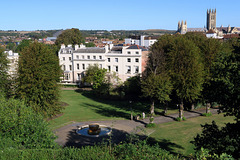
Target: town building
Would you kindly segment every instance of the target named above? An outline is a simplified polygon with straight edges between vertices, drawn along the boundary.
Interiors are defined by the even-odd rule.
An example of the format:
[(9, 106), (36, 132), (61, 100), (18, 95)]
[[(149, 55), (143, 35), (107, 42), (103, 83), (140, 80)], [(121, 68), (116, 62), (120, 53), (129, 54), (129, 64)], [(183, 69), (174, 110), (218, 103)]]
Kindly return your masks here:
[(138, 74), (142, 74), (142, 52), (148, 50), (138, 45), (124, 46), (113, 46), (113, 44), (109, 44), (102, 48), (98, 47), (87, 47), (81, 44), (80, 46), (76, 44), (73, 48), (72, 45), (64, 46), (66, 45), (61, 45), (61, 48), (58, 53), (60, 64), (62, 68), (63, 72), (63, 76), (62, 83), (80, 83), (85, 74), (86, 69), (91, 65), (97, 64), (100, 68), (104, 68), (108, 70), (108, 72), (115, 72), (122, 81), (124, 81), (129, 78)]
[(17, 74), (18, 64), (19, 54), (17, 53), (15, 53), (11, 50), (7, 51), (5, 51), (3, 52), (7, 54), (7, 58), (9, 61), (8, 66), (9, 64), (8, 74), (11, 76), (15, 76)]
[(139, 36), (141, 37), (131, 38), (126, 38), (125, 40), (125, 44), (130, 45), (137, 45), (145, 47), (147, 47), (147, 48), (154, 44), (157, 40), (158, 39), (152, 38), (150, 35), (149, 37), (143, 36)]
[(177, 32), (179, 32), (181, 34), (185, 34), (187, 31), (187, 22), (186, 20), (184, 24), (183, 20), (180, 24), (180, 20), (178, 23), (178, 27)]

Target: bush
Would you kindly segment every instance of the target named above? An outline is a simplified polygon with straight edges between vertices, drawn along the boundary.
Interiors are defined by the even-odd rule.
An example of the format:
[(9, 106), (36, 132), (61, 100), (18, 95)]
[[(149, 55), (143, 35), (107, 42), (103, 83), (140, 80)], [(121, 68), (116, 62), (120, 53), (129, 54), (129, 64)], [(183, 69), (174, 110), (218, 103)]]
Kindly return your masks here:
[(154, 123), (150, 123), (146, 125), (146, 128), (155, 128), (156, 126), (156, 124)]
[(151, 146), (146, 143), (146, 141), (141, 141), (135, 144), (129, 143), (125, 143), (110, 147), (105, 145), (99, 146), (88, 146), (81, 148), (74, 148), (52, 149), (26, 149), (22, 150), (8, 149), (2, 150), (0, 153), (0, 159), (30, 159), (67, 159), (87, 159), (104, 160), (133, 159), (162, 159), (166, 160), (179, 159), (183, 158), (170, 154), (169, 152), (162, 149), (157, 145)]
[(224, 153), (231, 155), (235, 158), (240, 158), (240, 132), (239, 128), (240, 124), (238, 123), (227, 123), (225, 127), (219, 128), (213, 120), (212, 124), (208, 124), (202, 125), (203, 129), (202, 133), (197, 135), (191, 143), (192, 143), (196, 146), (196, 150), (200, 150), (202, 147), (208, 150), (211, 155), (215, 154), (220, 155)]
[(19, 100), (9, 99), (7, 100), (3, 98), (0, 98), (0, 125), (1, 123), (0, 131), (0, 135), (1, 139), (10, 139), (13, 141), (8, 143), (2, 142), (0, 146), (4, 148), (4, 146), (9, 146), (13, 145), (12, 143), (14, 142), (14, 146), (23, 146), (26, 148), (53, 148), (57, 146), (57, 145), (54, 141), (55, 137), (53, 133), (48, 128), (48, 124), (44, 121), (42, 116), (34, 112), (31, 107), (27, 107), (24, 103)]
[(207, 117), (212, 116), (212, 113), (210, 112), (208, 113), (203, 113), (202, 116), (206, 116)]
[(181, 121), (185, 121), (187, 119), (184, 117), (182, 117), (182, 119), (179, 117), (178, 116), (175, 120), (180, 122)]

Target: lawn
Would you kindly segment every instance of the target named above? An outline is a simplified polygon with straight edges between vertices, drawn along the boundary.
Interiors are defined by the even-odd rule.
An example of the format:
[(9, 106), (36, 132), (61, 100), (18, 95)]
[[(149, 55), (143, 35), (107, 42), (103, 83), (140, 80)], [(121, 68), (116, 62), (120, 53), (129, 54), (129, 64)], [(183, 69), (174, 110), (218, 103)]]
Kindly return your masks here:
[[(98, 98), (94, 96), (90, 93), (86, 91), (82, 92), (78, 92), (73, 90), (61, 90), (61, 96), (60, 100), (65, 103), (69, 104), (63, 111), (63, 115), (50, 121), (50, 128), (55, 129), (66, 125), (74, 122), (93, 121), (107, 120), (126, 119), (130, 119), (131, 109), (132, 108), (134, 114), (139, 114), (143, 112), (148, 113), (150, 108), (149, 104), (145, 103), (137, 102), (132, 102), (130, 105), (129, 101), (123, 100), (122, 101), (118, 100), (103, 100)], [(164, 110), (156, 107), (156, 113), (159, 114)], [(176, 110), (168, 110), (169, 113), (175, 113), (178, 111)]]
[(217, 114), (219, 115), (214, 115), (210, 117), (203, 117), (203, 116), (195, 118), (187, 119), (186, 121), (180, 122), (172, 122), (160, 124), (159, 123), (155, 129), (155, 132), (150, 135), (150, 140), (159, 143), (161, 147), (169, 151), (171, 151), (175, 153), (179, 153), (187, 156), (188, 155), (192, 153), (194, 153), (194, 145), (190, 143), (197, 134), (197, 133), (201, 133), (202, 128), (201, 128), (200, 124), (211, 123), (213, 119), (215, 121), (216, 121), (217, 125), (221, 126), (225, 126), (223, 125), (228, 122), (233, 122), (234, 117), (224, 117), (223, 114)]

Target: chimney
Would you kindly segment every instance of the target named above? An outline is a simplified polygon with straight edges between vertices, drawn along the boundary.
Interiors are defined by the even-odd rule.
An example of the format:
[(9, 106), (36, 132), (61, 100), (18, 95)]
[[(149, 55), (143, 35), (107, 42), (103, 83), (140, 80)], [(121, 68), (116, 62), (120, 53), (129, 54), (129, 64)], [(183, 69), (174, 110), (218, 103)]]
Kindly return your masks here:
[(61, 49), (64, 49), (65, 47), (65, 45), (63, 44), (61, 44)]
[(79, 49), (79, 45), (77, 43), (75, 46), (75, 50)]

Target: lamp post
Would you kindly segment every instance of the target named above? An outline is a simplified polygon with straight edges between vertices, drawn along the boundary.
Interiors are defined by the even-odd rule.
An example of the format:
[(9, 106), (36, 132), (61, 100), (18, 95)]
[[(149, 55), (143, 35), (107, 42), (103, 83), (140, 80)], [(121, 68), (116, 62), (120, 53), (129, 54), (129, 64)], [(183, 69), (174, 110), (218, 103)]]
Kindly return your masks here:
[(129, 101), (130, 106), (131, 110), (131, 120), (133, 120), (132, 107), (131, 103), (133, 102), (131, 101)]

